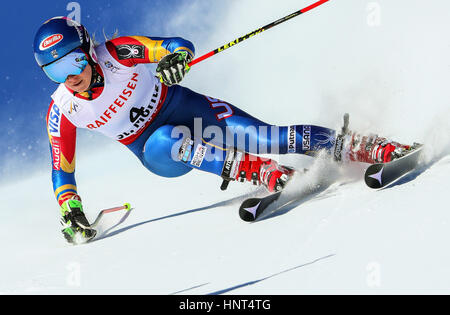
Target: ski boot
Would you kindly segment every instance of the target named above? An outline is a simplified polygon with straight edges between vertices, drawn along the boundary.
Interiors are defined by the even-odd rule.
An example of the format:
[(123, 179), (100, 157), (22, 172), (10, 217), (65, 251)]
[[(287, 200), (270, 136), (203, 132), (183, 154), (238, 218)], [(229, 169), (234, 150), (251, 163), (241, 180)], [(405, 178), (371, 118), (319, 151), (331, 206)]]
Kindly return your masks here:
[(236, 180), (242, 182), (249, 181), (258, 186), (262, 185), (270, 192), (277, 192), (282, 191), (295, 172), (294, 169), (286, 166), (280, 165), (274, 160), (259, 157), (233, 149), (229, 151), (223, 168), (222, 175), (224, 181), (221, 187), (222, 190), (226, 190), (229, 182)]
[(335, 161), (351, 161), (362, 162), (371, 164), (380, 163), (386, 163), (403, 156), (410, 152), (415, 146), (404, 145), (376, 135), (362, 136), (355, 132), (348, 131), (349, 115), (345, 113), (344, 120), (344, 125), (341, 132), (337, 137), (335, 146), (334, 157)]

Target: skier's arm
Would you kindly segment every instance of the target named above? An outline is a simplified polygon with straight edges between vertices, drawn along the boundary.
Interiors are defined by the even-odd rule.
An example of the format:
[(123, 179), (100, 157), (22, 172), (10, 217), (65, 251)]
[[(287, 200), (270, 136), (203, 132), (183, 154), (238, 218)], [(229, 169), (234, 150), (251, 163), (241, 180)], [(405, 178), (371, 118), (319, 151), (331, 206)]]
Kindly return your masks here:
[(76, 128), (61, 112), (57, 104), (52, 101), (46, 118), (47, 126), (47, 130), (49, 138), (52, 164), (52, 179), (55, 196), (60, 206), (66, 201), (77, 195), (77, 190), (75, 178), (75, 156), (76, 134)]
[(106, 46), (110, 54), (119, 62), (125, 66), (130, 67), (142, 63), (159, 63), (162, 59), (164, 57), (173, 53), (186, 52), (190, 60), (193, 59), (195, 54), (195, 49), (193, 44), (189, 41), (179, 37), (168, 38), (140, 36), (125, 36), (113, 39), (106, 42)]
[(60, 206), (61, 218), (61, 222), (63, 226), (62, 232), (64, 236), (69, 243), (74, 243), (78, 240), (83, 242), (91, 239), (96, 236), (96, 231), (92, 229), (84, 214), (81, 198), (78, 196), (75, 178), (75, 158), (76, 136), (76, 128), (61, 112), (58, 105), (52, 102), (49, 109), (46, 119), (48, 136), (49, 136), (52, 164), (52, 177), (54, 193), (57, 200)]

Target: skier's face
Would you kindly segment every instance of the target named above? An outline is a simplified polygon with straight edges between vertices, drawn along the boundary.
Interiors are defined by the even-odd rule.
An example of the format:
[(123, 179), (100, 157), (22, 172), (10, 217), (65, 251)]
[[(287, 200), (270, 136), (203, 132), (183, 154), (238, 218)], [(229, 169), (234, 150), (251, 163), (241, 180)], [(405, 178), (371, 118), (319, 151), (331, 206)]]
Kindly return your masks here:
[(76, 92), (82, 92), (86, 91), (89, 87), (91, 82), (92, 70), (91, 66), (88, 64), (82, 73), (78, 75), (69, 75), (65, 81), (65, 85), (72, 90)]

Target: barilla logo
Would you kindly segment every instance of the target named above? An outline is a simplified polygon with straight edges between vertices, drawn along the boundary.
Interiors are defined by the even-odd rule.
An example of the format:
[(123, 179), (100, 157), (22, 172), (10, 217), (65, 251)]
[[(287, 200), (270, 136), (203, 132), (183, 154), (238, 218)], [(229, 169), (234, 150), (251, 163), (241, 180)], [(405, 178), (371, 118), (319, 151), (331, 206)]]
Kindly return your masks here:
[(63, 35), (61, 34), (55, 34), (46, 38), (41, 42), (40, 46), (40, 50), (45, 50), (55, 45), (60, 42), (63, 38)]

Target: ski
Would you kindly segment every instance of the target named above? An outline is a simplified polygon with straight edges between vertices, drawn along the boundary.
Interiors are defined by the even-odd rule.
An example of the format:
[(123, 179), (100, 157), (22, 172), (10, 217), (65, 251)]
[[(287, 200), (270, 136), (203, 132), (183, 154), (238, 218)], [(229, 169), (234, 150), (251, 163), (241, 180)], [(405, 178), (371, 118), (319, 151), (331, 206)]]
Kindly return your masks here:
[(252, 222), (257, 220), (263, 213), (268, 207), (278, 200), (282, 192), (277, 192), (261, 198), (251, 198), (244, 201), (241, 205), (239, 209), (239, 215), (241, 219), (247, 222)]
[[(423, 147), (422, 145), (416, 145), (409, 153), (402, 157), (387, 163), (382, 163), (370, 165), (365, 172), (365, 182), (370, 188), (377, 189), (383, 188), (399, 179), (416, 168), (419, 163)], [(239, 215), (242, 220), (248, 222), (252, 222), (256, 221), (267, 214), (277, 210), (294, 201), (302, 198), (302, 194), (294, 194), (294, 196), (288, 196), (281, 198), (283, 191), (281, 192), (273, 193), (266, 196), (257, 198), (257, 197), (247, 199), (243, 201), (239, 209)]]
[[(294, 184), (291, 179), (289, 184), (287, 188), (281, 191), (272, 193), (263, 197), (255, 197), (247, 199), (241, 203), (239, 210), (239, 215), (242, 220), (248, 222), (253, 222), (257, 220), (266, 215), (278, 210), (296, 200), (303, 198), (306, 194), (299, 192), (294, 192), (289, 188)], [(295, 171), (297, 175), (301, 174), (304, 175), (308, 173), (308, 169), (304, 168), (304, 169)], [(283, 195), (282, 199), (280, 197)]]
[(387, 163), (381, 163), (370, 165), (367, 169), (365, 173), (365, 181), (368, 187), (375, 189), (379, 189), (385, 187), (399, 179), (411, 171), (415, 169), (419, 162), (422, 151), (423, 146), (421, 145), (412, 151), (404, 156)]

